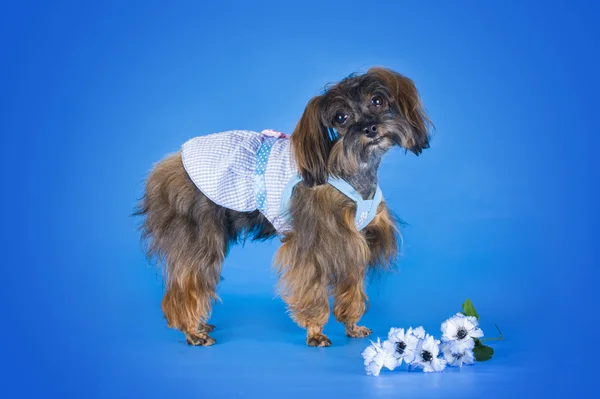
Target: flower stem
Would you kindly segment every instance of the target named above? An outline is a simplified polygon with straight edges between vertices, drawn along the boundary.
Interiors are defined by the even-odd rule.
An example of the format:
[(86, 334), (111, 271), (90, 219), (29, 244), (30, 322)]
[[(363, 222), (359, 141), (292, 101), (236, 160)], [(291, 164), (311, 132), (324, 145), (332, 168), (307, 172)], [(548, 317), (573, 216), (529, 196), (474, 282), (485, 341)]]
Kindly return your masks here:
[(501, 337), (484, 338), (480, 339), (480, 342), (491, 341), (503, 341), (504, 339), (504, 337), (502, 333), (497, 325), (495, 325), (496, 329), (497, 329), (500, 336)]

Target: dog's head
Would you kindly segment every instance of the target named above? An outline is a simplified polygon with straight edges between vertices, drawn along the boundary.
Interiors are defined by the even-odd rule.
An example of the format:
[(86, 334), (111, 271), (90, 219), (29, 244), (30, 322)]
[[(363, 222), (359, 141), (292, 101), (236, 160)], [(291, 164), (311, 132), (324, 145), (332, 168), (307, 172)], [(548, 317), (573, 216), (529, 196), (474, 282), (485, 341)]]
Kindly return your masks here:
[(397, 145), (417, 155), (429, 146), (429, 128), (430, 122), (422, 106), (419, 94), (412, 80), (388, 69), (380, 68), (370, 68), (366, 74), (349, 77), (328, 89), (324, 94), (311, 99), (291, 137), (293, 149), (297, 164), (305, 185), (310, 186), (324, 184), (329, 174), (341, 177), (356, 173), (360, 166), (374, 162), (379, 163), (383, 154), (393, 146)]

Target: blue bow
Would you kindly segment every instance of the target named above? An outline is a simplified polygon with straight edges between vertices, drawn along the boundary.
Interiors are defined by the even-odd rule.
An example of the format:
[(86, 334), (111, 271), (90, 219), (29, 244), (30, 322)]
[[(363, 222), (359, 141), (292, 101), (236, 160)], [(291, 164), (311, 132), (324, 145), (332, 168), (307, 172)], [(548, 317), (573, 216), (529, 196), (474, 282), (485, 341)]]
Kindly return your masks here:
[[(321, 92), (321, 95), (324, 95), (329, 89), (334, 84), (327, 84), (323, 89)], [(348, 74), (343, 80), (351, 78), (356, 76), (360, 73), (356, 72), (351, 72), (353, 73)]]
[(329, 137), (332, 142), (336, 140), (338, 138), (339, 134), (335, 128), (328, 128), (327, 130)]
[[(327, 129), (329, 137), (331, 141), (335, 141), (338, 138), (339, 134), (335, 128), (329, 128)], [(331, 86), (326, 85), (323, 89), (320, 95), (324, 95), (328, 91)], [(344, 80), (355, 76), (359, 74), (356, 72), (352, 72), (344, 78)]]

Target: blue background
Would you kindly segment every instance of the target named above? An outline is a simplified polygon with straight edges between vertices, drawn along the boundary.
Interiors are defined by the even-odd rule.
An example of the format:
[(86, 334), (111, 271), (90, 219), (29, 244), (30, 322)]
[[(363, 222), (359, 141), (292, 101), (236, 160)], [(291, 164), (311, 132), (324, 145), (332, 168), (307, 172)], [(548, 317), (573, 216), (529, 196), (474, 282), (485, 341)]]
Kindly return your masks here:
[[(297, 2), (293, 4), (234, 2), (119, 2), (18, 2), (4, 4), (0, 19), (2, 118), (2, 223), (3, 267), (0, 387), (7, 396), (164, 397), (452, 397), (517, 397), (591, 393), (597, 353), (598, 213), (598, 5), (575, 2), (498, 2), (482, 6), (479, 2)], [(391, 326), (421, 325), (439, 337), (439, 325), (470, 296), (481, 315), (481, 326), (489, 337), (495, 335), (494, 322), (499, 325), (507, 341), (492, 344), (497, 355), (489, 362), (440, 374), (393, 372), (375, 378), (364, 375), (360, 353), (369, 340), (349, 340), (334, 320), (325, 327), (334, 347), (320, 350), (304, 346), (304, 331), (294, 325), (274, 291), (275, 276), (270, 267), (277, 241), (234, 248), (225, 264), (220, 292), (224, 302), (214, 308), (217, 345), (209, 348), (188, 348), (179, 332), (167, 329), (160, 308), (162, 281), (141, 252), (135, 220), (129, 216), (143, 189), (143, 180), (152, 164), (193, 136), (229, 129), (274, 129), (291, 132), (309, 99), (327, 83), (380, 64), (410, 76), (416, 82), (436, 129), (431, 149), (418, 158), (397, 150), (387, 155), (380, 171), (380, 183), (389, 205), (410, 225), (403, 230), (405, 242), (399, 273), (369, 285), (371, 308), (362, 321), (383, 338)]]

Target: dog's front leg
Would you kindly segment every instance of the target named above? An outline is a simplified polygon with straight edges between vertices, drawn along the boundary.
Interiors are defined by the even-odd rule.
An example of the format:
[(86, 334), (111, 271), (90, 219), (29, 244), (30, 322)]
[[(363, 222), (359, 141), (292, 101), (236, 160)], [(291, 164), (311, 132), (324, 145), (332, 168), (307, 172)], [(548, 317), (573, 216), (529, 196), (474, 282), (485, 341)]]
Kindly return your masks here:
[(366, 327), (356, 325), (366, 310), (366, 305), (367, 297), (364, 288), (364, 277), (360, 275), (342, 282), (333, 287), (334, 301), (333, 312), (337, 320), (344, 324), (347, 336), (354, 338), (360, 338), (368, 336), (372, 331)]
[(331, 346), (331, 342), (327, 336), (323, 334), (323, 327), (327, 322), (330, 314), (327, 287), (320, 279), (316, 278), (315, 273), (308, 270), (312, 266), (304, 265), (297, 268), (293, 268), (301, 273), (287, 272), (286, 278), (287, 293), (282, 297), (289, 307), (292, 319), (300, 326), (307, 329), (306, 343), (310, 346), (319, 347)]
[(278, 264), (280, 268), (280, 276), (279, 287), (282, 298), (288, 306), (292, 319), (300, 326), (307, 329), (306, 343), (310, 346), (319, 347), (331, 346), (331, 342), (327, 336), (323, 334), (323, 327), (327, 323), (330, 313), (328, 295), (328, 287), (324, 272), (319, 266), (313, 253), (303, 256), (297, 256), (297, 243), (296, 236), (286, 238), (278, 253)]

